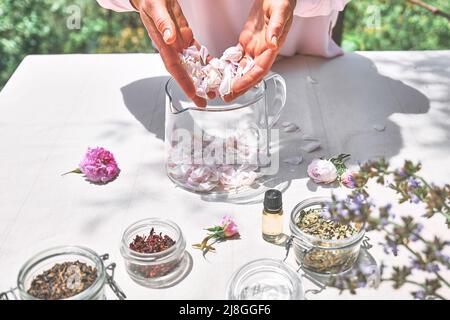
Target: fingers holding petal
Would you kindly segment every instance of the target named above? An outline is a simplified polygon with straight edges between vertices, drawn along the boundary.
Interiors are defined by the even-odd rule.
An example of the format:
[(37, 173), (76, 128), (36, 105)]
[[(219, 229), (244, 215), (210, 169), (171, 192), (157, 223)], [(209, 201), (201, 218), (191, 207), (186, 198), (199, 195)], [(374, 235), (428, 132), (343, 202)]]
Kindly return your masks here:
[(232, 91), (237, 93), (245, 91), (259, 83), (270, 70), (271, 67), (277, 56), (277, 51), (268, 49), (260, 55), (255, 58), (255, 65), (245, 74), (241, 78), (236, 78), (234, 82), (233, 81)]
[(200, 97), (195, 95), (191, 98), (194, 103), (195, 103), (197, 107), (201, 108), (205, 108), (207, 106), (207, 102), (206, 99)]
[(231, 92), (231, 93), (224, 96), (223, 99), (226, 103), (228, 103), (234, 100), (246, 92), (244, 91), (240, 91), (242, 92)]
[(167, 69), (171, 74), (185, 93), (197, 106), (202, 107), (206, 107), (206, 99), (196, 96), (196, 89), (191, 79), (186, 71), (183, 66), (179, 63), (173, 63), (170, 61), (169, 63), (165, 63)]

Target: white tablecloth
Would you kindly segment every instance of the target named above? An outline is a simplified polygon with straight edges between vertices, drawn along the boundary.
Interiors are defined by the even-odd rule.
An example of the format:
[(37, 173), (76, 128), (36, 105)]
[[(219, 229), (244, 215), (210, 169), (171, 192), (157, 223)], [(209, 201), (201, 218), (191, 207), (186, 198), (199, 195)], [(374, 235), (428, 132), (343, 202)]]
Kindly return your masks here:
[[(55, 245), (73, 244), (87, 246), (101, 254), (107, 252), (118, 265), (116, 279), (131, 299), (220, 299), (225, 297), (225, 289), (229, 278), (238, 267), (251, 260), (264, 257), (283, 258), (284, 248), (265, 243), (261, 237), (261, 203), (246, 205), (209, 202), (174, 186), (164, 173), (164, 85), (167, 75), (158, 54), (128, 54), (124, 55), (85, 55), (27, 56), (0, 94), (0, 291), (15, 285), (18, 272), (25, 261), (36, 252)], [(286, 121), (296, 122), (303, 132), (321, 139), (322, 148), (310, 154), (301, 151), (300, 133), (281, 133), (281, 160), (290, 155), (303, 155), (305, 161), (299, 166), (282, 166), (278, 178), (289, 185), (284, 195), (286, 233), (290, 210), (300, 201), (310, 196), (330, 194), (334, 189), (314, 185), (306, 176), (306, 166), (314, 157), (329, 156), (343, 152), (352, 154), (352, 164), (378, 156), (384, 156), (397, 166), (406, 158), (423, 161), (423, 175), (438, 184), (448, 183), (450, 175), (450, 51), (429, 52), (367, 52), (353, 53), (331, 60), (300, 56), (280, 61), (272, 68), (286, 79), (288, 88), (287, 105), (279, 123)], [(119, 244), (123, 230), (134, 221), (149, 217), (166, 217), (178, 223), (186, 236), (193, 263), (191, 274), (176, 286), (166, 289), (147, 289), (134, 284), (126, 274), (119, 251)], [(118, 180), (104, 186), (90, 185), (79, 175), (59, 175), (76, 167), (88, 146), (103, 146), (113, 151), (122, 170)], [(243, 239), (217, 245), (218, 252), (202, 257), (201, 252), (191, 249), (190, 245), (204, 237), (203, 228), (214, 225), (224, 213), (236, 217)], [(361, 290), (357, 296), (340, 295), (336, 289), (328, 289), (318, 295), (307, 295), (311, 299), (339, 299), (358, 298), (371, 299), (410, 298), (410, 286), (395, 292), (389, 283), (376, 290)], [(388, 264), (409, 263), (405, 252), (398, 259), (384, 255), (377, 243), (380, 239), (376, 234), (369, 234), (374, 247), (369, 252), (379, 263), (383, 260)], [(426, 222), (425, 236), (432, 237), (435, 233), (448, 238), (448, 232), (440, 216)], [(421, 207), (406, 205), (399, 213), (420, 215)], [(393, 199), (387, 193), (377, 189), (373, 196), (381, 202)], [(387, 127), (380, 133), (372, 128), (377, 124)], [(315, 287), (305, 279), (304, 284), (308, 290)]]

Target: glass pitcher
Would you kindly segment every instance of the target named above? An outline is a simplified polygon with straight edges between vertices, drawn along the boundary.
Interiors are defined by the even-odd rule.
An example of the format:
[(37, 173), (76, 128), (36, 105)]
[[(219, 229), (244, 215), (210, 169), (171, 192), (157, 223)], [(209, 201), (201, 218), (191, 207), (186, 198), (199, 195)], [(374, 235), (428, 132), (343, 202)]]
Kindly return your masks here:
[(170, 179), (179, 186), (187, 190), (199, 193), (227, 193), (232, 190), (236, 192), (249, 188), (253, 188), (262, 181), (265, 176), (276, 173), (278, 164), (278, 154), (271, 152), (271, 148), (278, 138), (278, 130), (270, 130), (279, 118), (286, 101), (286, 85), (284, 80), (279, 74), (271, 74), (260, 83), (230, 103), (224, 102), (221, 97), (209, 100), (207, 108), (199, 108), (186, 96), (173, 78), (169, 79), (165, 86), (166, 94), (165, 142), (166, 152), (166, 170)]

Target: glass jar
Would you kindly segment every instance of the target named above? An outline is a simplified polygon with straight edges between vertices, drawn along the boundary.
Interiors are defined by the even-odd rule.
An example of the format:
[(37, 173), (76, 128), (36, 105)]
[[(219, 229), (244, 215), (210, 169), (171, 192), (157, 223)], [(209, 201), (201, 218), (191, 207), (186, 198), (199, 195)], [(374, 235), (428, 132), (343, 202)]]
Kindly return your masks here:
[(292, 211), (290, 221), (290, 228), (293, 238), (293, 247), (297, 263), (303, 267), (306, 271), (321, 274), (337, 274), (345, 271), (351, 268), (358, 258), (362, 240), (365, 234), (365, 225), (355, 224), (357, 231), (354, 235), (348, 238), (336, 240), (326, 240), (303, 232), (297, 225), (301, 217), (302, 211), (310, 209), (323, 209), (324, 204), (331, 202), (331, 198), (327, 197), (313, 197), (300, 202)]
[(177, 185), (188, 191), (204, 194), (235, 194), (253, 189), (263, 181), (262, 177), (277, 173), (278, 167), (278, 158), (274, 159), (271, 149), (271, 142), (277, 143), (278, 137), (278, 130), (270, 130), (279, 117), (286, 101), (286, 85), (284, 80), (279, 74), (272, 74), (260, 83), (230, 103), (226, 103), (220, 97), (208, 101), (207, 108), (198, 108), (184, 93), (173, 78), (166, 83), (166, 106), (165, 129), (166, 159), (166, 171), (170, 179)]
[(326, 274), (312, 273), (305, 270), (303, 277), (309, 280), (321, 289), (325, 289), (327, 287), (333, 287), (341, 290), (344, 289), (351, 290), (353, 285), (357, 283), (359, 288), (378, 288), (381, 278), (381, 271), (375, 259), (368, 251), (371, 246), (369, 245), (368, 240), (364, 240), (357, 260), (351, 268), (338, 274)]
[[(185, 250), (186, 246), (186, 242), (179, 226), (173, 222), (165, 219), (155, 218), (149, 218), (137, 222), (129, 226), (125, 231), (122, 238), (120, 250), (124, 259), (126, 270), (133, 281), (145, 287), (154, 288), (168, 287), (179, 281), (185, 276), (189, 267), (189, 256)], [(129, 246), (137, 236), (148, 236), (153, 228), (156, 234), (161, 233), (168, 236), (174, 240), (175, 244), (166, 250), (156, 253), (140, 253), (130, 249)]]
[(253, 261), (241, 267), (232, 277), (229, 282), (226, 295), (227, 299), (232, 300), (300, 300), (304, 299), (304, 295), (303, 286), (300, 277), (297, 272), (284, 262), (279, 260), (265, 258)]
[(105, 299), (105, 286), (108, 282), (107, 279), (106, 269), (104, 265), (102, 257), (98, 256), (95, 252), (87, 248), (76, 246), (60, 246), (43, 251), (39, 253), (26, 262), (19, 272), (17, 283), (18, 287), (19, 295), (22, 300), (40, 300), (27, 292), (36, 276), (52, 268), (56, 263), (72, 262), (79, 261), (95, 268), (97, 272), (97, 277), (91, 285), (83, 291), (76, 295), (63, 300), (101, 300)]

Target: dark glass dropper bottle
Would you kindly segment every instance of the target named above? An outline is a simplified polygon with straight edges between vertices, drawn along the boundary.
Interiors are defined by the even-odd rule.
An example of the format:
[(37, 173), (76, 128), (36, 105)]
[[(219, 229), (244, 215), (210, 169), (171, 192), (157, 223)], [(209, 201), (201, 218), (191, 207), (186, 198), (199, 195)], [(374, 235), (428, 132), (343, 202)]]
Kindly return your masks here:
[(264, 209), (262, 215), (262, 233), (263, 239), (269, 242), (274, 243), (278, 243), (282, 240), (283, 236), (283, 219), (282, 198), (282, 194), (279, 190), (271, 189), (266, 191), (264, 201)]

